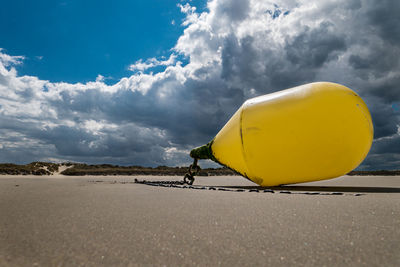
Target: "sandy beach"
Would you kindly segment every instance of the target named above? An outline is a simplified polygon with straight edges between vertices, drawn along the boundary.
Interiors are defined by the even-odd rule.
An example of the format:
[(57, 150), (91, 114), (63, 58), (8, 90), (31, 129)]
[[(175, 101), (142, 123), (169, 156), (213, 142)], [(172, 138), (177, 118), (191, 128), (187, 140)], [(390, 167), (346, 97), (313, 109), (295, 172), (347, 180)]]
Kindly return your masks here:
[(181, 177), (122, 177), (118, 176), (78, 177), (52, 176), (46, 177), (2, 175), (0, 181), (0, 266), (128, 266), (159, 265), (176, 266), (188, 265), (217, 266), (263, 266), (267, 265), (328, 266), (400, 266), (400, 177), (370, 177), (346, 176), (336, 179), (264, 190), (239, 176), (225, 177), (197, 177), (195, 183), (196, 188), (204, 186), (204, 190), (184, 188), (157, 187), (133, 183), (134, 178), (150, 180), (179, 180)]

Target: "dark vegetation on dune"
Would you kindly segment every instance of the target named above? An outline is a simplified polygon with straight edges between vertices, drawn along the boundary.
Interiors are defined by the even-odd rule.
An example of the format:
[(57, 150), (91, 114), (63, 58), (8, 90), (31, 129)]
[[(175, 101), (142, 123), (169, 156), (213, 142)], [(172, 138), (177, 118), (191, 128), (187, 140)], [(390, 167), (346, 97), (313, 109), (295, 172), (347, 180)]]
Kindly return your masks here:
[[(57, 163), (37, 162), (33, 162), (25, 165), (20, 165), (8, 163), (0, 164), (0, 174), (13, 175), (50, 175), (58, 172), (60, 167), (69, 167), (59, 174), (70, 176), (99, 175), (159, 175), (166, 176), (177, 175), (182, 176), (187, 173), (189, 167), (177, 167), (159, 166), (154, 168), (150, 167), (134, 166), (122, 166), (106, 164), (91, 165), (80, 163)], [(400, 176), (400, 170), (379, 170), (375, 171), (352, 171), (346, 175), (370, 176), (372, 175), (379, 176)], [(238, 175), (235, 172), (225, 167), (219, 168), (211, 168), (203, 169), (199, 172), (198, 176)]]
[(24, 165), (19, 165), (10, 163), (6, 163), (0, 164), (0, 174), (15, 175), (50, 175), (59, 170), (59, 168), (60, 164), (43, 162), (34, 162)]
[(374, 171), (352, 171), (347, 174), (347, 175), (352, 176), (390, 176), (399, 176), (400, 174), (400, 170), (376, 170)]
[[(54, 163), (38, 162), (34, 162), (24, 165), (11, 164), (9, 163), (0, 164), (0, 174), (15, 175), (50, 175), (58, 171), (61, 166), (69, 167), (59, 174), (71, 176), (96, 175), (161, 175), (165, 176), (178, 175), (184, 176), (188, 171), (188, 167), (177, 167), (159, 166), (154, 168), (150, 167), (134, 166), (122, 166), (106, 164), (92, 165), (77, 163), (62, 163), (58, 164)], [(233, 171), (227, 168), (224, 167), (220, 168), (211, 168), (203, 169), (197, 174), (201, 176), (236, 175)]]
[[(122, 166), (106, 164), (96, 165), (78, 164), (74, 164), (74, 166), (63, 171), (61, 174), (66, 175), (76, 176), (87, 175), (162, 175), (166, 176), (175, 175), (179, 175), (184, 176), (188, 171), (188, 167), (176, 167), (160, 166), (153, 168), (149, 167), (135, 166)], [(199, 172), (198, 176), (221, 175), (234, 175), (235, 173), (229, 169), (224, 167), (225, 168), (211, 168), (203, 169)]]

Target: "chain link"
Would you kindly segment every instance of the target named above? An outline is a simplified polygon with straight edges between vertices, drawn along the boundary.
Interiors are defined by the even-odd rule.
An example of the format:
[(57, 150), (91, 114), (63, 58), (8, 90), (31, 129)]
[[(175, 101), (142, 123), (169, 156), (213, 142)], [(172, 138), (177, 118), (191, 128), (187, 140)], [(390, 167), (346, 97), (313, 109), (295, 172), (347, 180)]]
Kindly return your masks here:
[(184, 184), (192, 185), (193, 184), (195, 179), (194, 176), (198, 174), (200, 171), (201, 170), (197, 163), (199, 159), (195, 158), (193, 164), (192, 163), (189, 167), (188, 173), (186, 173), (183, 180)]

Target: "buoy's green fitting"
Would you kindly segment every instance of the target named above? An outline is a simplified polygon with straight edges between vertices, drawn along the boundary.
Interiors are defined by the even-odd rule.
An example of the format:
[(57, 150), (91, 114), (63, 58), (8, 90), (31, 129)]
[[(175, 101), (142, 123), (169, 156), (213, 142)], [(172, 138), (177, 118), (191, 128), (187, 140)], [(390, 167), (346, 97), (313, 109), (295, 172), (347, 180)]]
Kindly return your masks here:
[(211, 148), (212, 142), (212, 141), (207, 144), (193, 149), (192, 151), (191, 149), (190, 155), (192, 158), (203, 159), (208, 159), (215, 160), (214, 156), (213, 156)]

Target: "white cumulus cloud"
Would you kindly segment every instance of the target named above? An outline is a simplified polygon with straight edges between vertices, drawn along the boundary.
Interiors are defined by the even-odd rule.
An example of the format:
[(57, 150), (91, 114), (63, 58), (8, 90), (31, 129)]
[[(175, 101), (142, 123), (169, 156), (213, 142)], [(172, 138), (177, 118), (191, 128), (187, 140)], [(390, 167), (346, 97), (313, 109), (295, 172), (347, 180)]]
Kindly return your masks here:
[(134, 63), (136, 64), (132, 64), (127, 68), (131, 71), (145, 71), (145, 70), (159, 66), (170, 66), (175, 64), (176, 59), (176, 55), (172, 54), (171, 54), (169, 58), (165, 60), (158, 60), (155, 58), (150, 58), (143, 62), (142, 59), (141, 59)]

